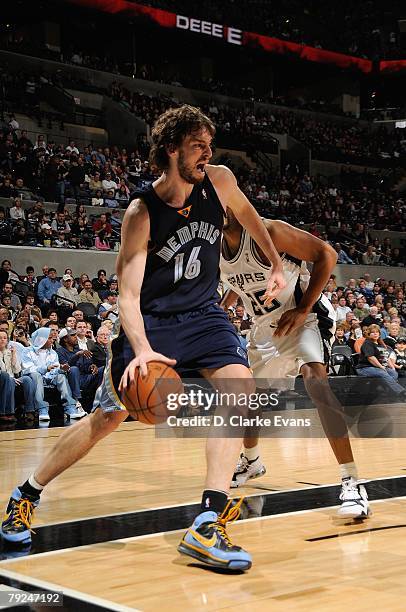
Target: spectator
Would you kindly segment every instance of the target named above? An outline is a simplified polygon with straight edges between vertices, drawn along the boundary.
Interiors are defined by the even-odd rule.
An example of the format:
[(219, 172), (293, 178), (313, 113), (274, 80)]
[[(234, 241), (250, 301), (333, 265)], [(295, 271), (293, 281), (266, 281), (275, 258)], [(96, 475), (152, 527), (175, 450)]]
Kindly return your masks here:
[(112, 209), (113, 208), (117, 208), (120, 206), (114, 196), (114, 191), (112, 190), (108, 190), (107, 194), (105, 197), (104, 201), (104, 205), (108, 208)]
[(94, 289), (99, 293), (100, 291), (108, 289), (108, 281), (106, 273), (106, 270), (102, 269), (100, 269), (97, 273), (97, 277), (92, 280), (92, 284)]
[(8, 424), (14, 423), (16, 419), (13, 410), (13, 404), (14, 390), (12, 380), (10, 376), (7, 373), (0, 370), (0, 422)]
[(65, 373), (66, 367), (60, 367), (57, 353), (52, 348), (55, 337), (51, 329), (42, 327), (32, 334), (32, 346), (24, 350), (22, 364), (23, 374), (30, 376), (34, 383), (35, 387), (35, 403), (39, 413), (39, 419), (42, 421), (49, 421), (49, 404), (44, 398), (44, 385), (52, 386), (58, 389), (64, 406), (64, 413), (73, 419), (82, 417), (76, 407), (76, 403), (71, 394)]
[(376, 250), (373, 244), (369, 244), (366, 251), (362, 255), (362, 263), (366, 265), (375, 265), (379, 263), (380, 257), (380, 256), (375, 252)]
[(107, 349), (109, 341), (110, 336), (110, 332), (103, 325), (98, 330), (96, 336), (96, 340), (95, 345), (92, 352), (93, 363), (99, 368), (106, 366), (107, 354)]
[[(96, 192), (96, 197), (102, 198), (102, 191), (103, 187), (99, 172), (95, 172), (94, 177), (91, 178), (89, 184), (89, 188), (92, 192)], [(102, 205), (104, 204), (100, 204), (98, 205)]]
[(353, 313), (357, 319), (362, 320), (366, 317), (367, 317), (369, 313), (369, 309), (366, 304), (365, 299), (362, 295), (356, 299), (356, 307), (353, 311)]
[(87, 337), (87, 331), (88, 329), (86, 321), (77, 321), (76, 329), (77, 335), (77, 341), (79, 349), (83, 350), (87, 350), (92, 352), (94, 348), (94, 342), (91, 338)]
[(361, 348), (360, 345), (358, 351), (356, 350), (355, 346), (355, 342), (363, 340), (362, 328), (361, 327), (360, 322), (356, 321), (351, 324), (350, 332), (347, 341), (348, 347), (349, 345), (352, 350), (354, 354), (356, 352), (360, 352)]
[(381, 325), (382, 321), (382, 315), (379, 314), (377, 306), (371, 306), (369, 310), (369, 314), (364, 318), (362, 320), (362, 324), (365, 326), (369, 326), (373, 324)]
[(104, 214), (101, 214), (99, 219), (93, 224), (93, 231), (96, 235), (100, 233), (100, 231), (104, 231), (107, 238), (110, 238), (111, 236), (112, 229), (111, 225), (107, 220), (107, 215), (103, 213)]
[(400, 397), (406, 397), (406, 392), (404, 388), (396, 382), (398, 375), (390, 356), (390, 351), (380, 337), (380, 328), (376, 325), (372, 325), (367, 329), (365, 342), (361, 345), (361, 354), (357, 368), (357, 373), (362, 376), (369, 377), (377, 377), (383, 379), (394, 393)]
[(13, 286), (11, 282), (6, 282), (3, 287), (3, 296), (8, 296), (10, 299), (10, 304), (12, 309), (17, 312), (21, 310), (22, 309), (22, 305), (20, 300), (18, 296), (13, 292)]
[(394, 350), (400, 334), (400, 325), (397, 321), (393, 321), (389, 324), (388, 329), (388, 333), (386, 337), (385, 338), (385, 344), (389, 347)]
[(118, 186), (116, 182), (112, 179), (112, 175), (111, 172), (106, 172), (105, 179), (103, 179), (102, 183), (102, 187), (105, 194), (106, 194), (111, 190), (113, 190), (113, 194), (118, 188)]
[(50, 303), (54, 295), (56, 295), (59, 288), (62, 286), (60, 282), (57, 278), (56, 268), (49, 268), (48, 274), (45, 278), (41, 280), (38, 286), (38, 297), (40, 301), (42, 306), (44, 306)]
[[(15, 393), (17, 389), (21, 388), (24, 396), (24, 412), (26, 417), (29, 418), (33, 416), (35, 410), (34, 403), (34, 386), (33, 382), (29, 376), (22, 376), (16, 379), (16, 375), (20, 374), (21, 370), (21, 365), (16, 347), (12, 345), (9, 346), (8, 335), (4, 332), (0, 331), (0, 371), (7, 374), (10, 378), (12, 392), (9, 397), (10, 405), (10, 414), (14, 414), (15, 410)], [(1, 407), (0, 412), (1, 415)]]
[(118, 316), (118, 305), (117, 301), (118, 299), (118, 295), (116, 291), (111, 291), (107, 294), (106, 301), (101, 304), (99, 308), (99, 317), (102, 321), (106, 319), (110, 319), (113, 323), (117, 320)]
[(335, 339), (332, 345), (332, 349), (336, 346), (344, 346), (347, 344), (344, 336), (345, 330), (344, 326), (342, 325), (337, 325), (335, 335)]
[(337, 258), (337, 263), (340, 264), (352, 264), (354, 263), (344, 250), (342, 248), (340, 243), (335, 243), (334, 247), (338, 255)]
[(76, 406), (81, 416), (85, 416), (86, 414), (81, 405), (82, 393), (85, 389), (95, 392), (97, 388), (101, 383), (104, 368), (97, 368), (92, 361), (92, 353), (87, 349), (80, 349), (77, 344), (77, 335), (76, 330), (69, 328), (63, 328), (58, 335), (60, 346), (57, 351), (60, 363), (64, 366), (68, 366), (66, 370), (73, 398), (76, 400)]
[[(57, 295), (70, 301), (66, 302), (63, 300), (57, 300), (57, 304), (60, 306), (64, 306), (73, 309), (79, 302), (79, 298), (77, 290), (73, 285), (73, 278), (68, 274), (63, 274), (62, 280), (63, 286), (59, 287), (57, 291)], [(69, 302), (73, 302), (73, 304), (69, 303)]]
[(347, 313), (351, 312), (351, 310), (346, 304), (346, 298), (344, 297), (340, 297), (338, 301), (338, 305), (336, 311), (337, 319), (337, 323), (344, 321), (346, 321), (346, 317)]
[(56, 219), (53, 220), (51, 224), (51, 228), (54, 233), (57, 234), (63, 233), (64, 234), (70, 234), (71, 230), (69, 223), (66, 221), (65, 214), (64, 212), (57, 212)]
[(396, 360), (395, 365), (399, 377), (406, 377), (406, 337), (398, 337), (395, 347), (395, 356)]
[(95, 245), (96, 249), (103, 251), (106, 251), (111, 250), (110, 244), (106, 238), (105, 236), (105, 232), (101, 231), (96, 237), (95, 241)]
[(104, 200), (102, 195), (102, 191), (98, 189), (99, 190), (96, 190), (95, 196), (92, 197), (91, 204), (93, 206), (104, 206)]
[(25, 220), (25, 212), (22, 207), (22, 203), (20, 198), (15, 198), (14, 201), (14, 206), (9, 209), (9, 215), (11, 220), (14, 221), (21, 220), (19, 219)]
[(88, 303), (92, 304), (95, 308), (97, 310), (101, 301), (99, 296), (97, 292), (93, 288), (92, 283), (89, 279), (84, 281), (83, 285), (84, 287), (79, 294), (78, 299), (79, 299), (78, 303)]

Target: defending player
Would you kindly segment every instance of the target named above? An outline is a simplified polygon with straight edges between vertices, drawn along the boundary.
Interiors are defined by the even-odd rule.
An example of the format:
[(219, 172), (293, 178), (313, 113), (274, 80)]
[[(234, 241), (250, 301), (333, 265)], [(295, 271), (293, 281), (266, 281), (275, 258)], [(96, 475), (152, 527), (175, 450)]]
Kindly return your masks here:
[[(364, 486), (357, 483), (358, 478), (341, 406), (329, 386), (326, 369), (335, 329), (335, 312), (328, 299), (321, 295), (336, 262), (336, 253), (327, 243), (282, 221), (262, 220), (282, 258), (286, 286), (269, 307), (262, 302), (270, 267), (267, 259), (232, 213), (228, 211), (224, 233), (221, 265), (222, 279), (234, 289), (226, 297), (224, 302), (227, 306), (240, 295), (248, 313), (255, 317), (251, 331), (248, 352), (250, 365), (257, 380), (294, 379), (298, 374), (302, 374), (307, 392), (318, 410), (320, 419), (340, 467), (342, 482), (340, 516), (352, 518), (365, 518), (369, 513), (368, 499)], [(258, 443), (258, 430), (246, 430), (243, 450), (232, 480), (232, 487), (243, 486), (247, 480), (264, 475), (265, 469), (260, 458)], [(313, 268), (310, 276), (305, 261), (313, 262)]]
[[(1, 529), (4, 539), (29, 543), (32, 515), (44, 486), (87, 453), (97, 441), (116, 429), (128, 414), (118, 395), (133, 379), (137, 367), (145, 375), (148, 361), (158, 360), (176, 367), (178, 371), (198, 370), (222, 392), (230, 392), (236, 379), (247, 393), (255, 392), (255, 384), (237, 336), (225, 313), (217, 306), (221, 237), (226, 206), (230, 207), (273, 264), (266, 285), (266, 303), (270, 303), (285, 283), (280, 258), (259, 216), (238, 187), (234, 175), (226, 167), (208, 165), (215, 126), (199, 109), (186, 105), (166, 112), (157, 121), (152, 132), (151, 162), (163, 172), (148, 190), (133, 197), (123, 222), (121, 247), (117, 263), (120, 291), (120, 316), (122, 331), (111, 343), (112, 360), (107, 365), (103, 382), (95, 399), (95, 409), (91, 415), (63, 433), (54, 447), (27, 481), (13, 491)], [(227, 494), (242, 441), (240, 437), (224, 439), (209, 437), (207, 444), (207, 475), (200, 513), (180, 544), (180, 551), (211, 565), (233, 569), (248, 569), (251, 565), (251, 556), (239, 547), (232, 545), (225, 530), (226, 521), (237, 517), (234, 509), (229, 510)]]

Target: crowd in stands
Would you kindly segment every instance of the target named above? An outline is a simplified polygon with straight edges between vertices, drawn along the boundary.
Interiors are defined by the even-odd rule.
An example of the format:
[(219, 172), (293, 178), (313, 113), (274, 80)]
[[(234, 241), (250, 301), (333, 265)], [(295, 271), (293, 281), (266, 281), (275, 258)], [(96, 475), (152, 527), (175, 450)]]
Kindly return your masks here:
[(107, 346), (112, 329), (118, 315), (118, 287), (116, 276), (107, 278), (105, 270), (99, 270), (94, 280), (84, 273), (78, 278), (73, 277), (72, 270), (68, 268), (60, 278), (53, 267), (43, 266), (41, 275), (36, 275), (33, 267), (28, 266), (25, 274), (19, 275), (13, 271), (10, 260), (3, 260), (0, 271), (0, 423), (13, 424), (16, 420), (16, 414), (30, 423), (36, 419), (46, 422), (50, 420), (50, 401), (53, 392), (66, 415), (71, 419), (82, 418), (90, 409), (97, 389), (101, 381), (107, 357)]
[[(66, 147), (48, 140), (41, 134), (33, 143), (25, 132), (11, 115), (8, 123), (0, 132), (0, 198), (6, 198), (8, 204), (0, 207), (0, 244), (65, 248), (111, 250), (120, 242), (121, 218), (120, 209), (127, 207), (131, 193), (136, 188), (143, 188), (153, 180), (154, 174), (148, 163), (149, 145), (145, 137), (141, 138), (136, 149), (132, 151), (117, 147), (80, 147), (72, 140)], [(341, 187), (320, 177), (311, 177), (301, 174), (297, 166), (286, 167), (283, 176), (244, 165), (235, 168), (229, 159), (223, 159), (225, 163), (234, 169), (242, 190), (264, 216), (282, 219), (296, 226), (311, 225), (311, 231), (337, 245), (339, 263), (405, 265), (405, 251), (393, 245), (389, 239), (374, 239), (370, 234), (370, 229), (406, 231), (406, 200), (382, 187), (381, 181), (368, 172), (358, 176), (358, 185), (352, 188), (347, 186), (349, 174), (344, 170)], [(152, 123), (162, 109), (160, 105), (148, 114), (147, 108), (141, 109)], [(56, 211), (46, 211), (42, 200), (59, 203)], [(92, 205), (94, 213), (87, 215), (84, 205)], [(31, 201), (29, 209), (22, 205), (25, 200)], [(75, 211), (70, 210), (68, 204), (76, 204)], [(97, 214), (97, 210), (101, 205), (106, 209)]]
[[(366, 128), (357, 123), (345, 125), (328, 121), (322, 121), (290, 111), (272, 109), (246, 104), (240, 107), (233, 107), (212, 101), (209, 105), (201, 107), (215, 123), (219, 134), (232, 137), (241, 142), (265, 142), (270, 140), (273, 134), (287, 134), (311, 149), (313, 159), (320, 159), (346, 163), (350, 162), (371, 165), (388, 159), (399, 166), (406, 157), (406, 140), (402, 129), (397, 128), (392, 131), (384, 127), (372, 131), (371, 127)], [(131, 92), (118, 82), (113, 82), (110, 91), (112, 98), (152, 126), (158, 115), (169, 107), (179, 105), (178, 100), (164, 96), (150, 96), (140, 92)]]
[[(13, 425), (18, 417), (30, 424), (38, 419), (46, 424), (50, 419), (50, 403), (55, 400), (70, 419), (82, 418), (90, 409), (106, 363), (108, 342), (118, 315), (118, 301), (119, 289), (116, 275), (108, 277), (102, 268), (92, 280), (85, 272), (76, 278), (68, 267), (61, 276), (54, 268), (44, 265), (39, 276), (31, 265), (23, 272), (14, 270), (9, 259), (1, 263), (0, 274), (0, 425)], [(384, 377), (396, 393), (404, 393), (404, 389), (397, 387), (396, 379), (406, 375), (406, 284), (382, 278), (373, 280), (367, 272), (358, 279), (350, 278), (344, 286), (338, 286), (333, 275), (323, 291), (336, 311), (338, 325), (333, 348), (344, 345), (350, 347), (352, 353), (360, 355), (357, 364), (357, 374)], [(244, 347), (252, 323), (243, 306), (239, 304), (228, 312)]]

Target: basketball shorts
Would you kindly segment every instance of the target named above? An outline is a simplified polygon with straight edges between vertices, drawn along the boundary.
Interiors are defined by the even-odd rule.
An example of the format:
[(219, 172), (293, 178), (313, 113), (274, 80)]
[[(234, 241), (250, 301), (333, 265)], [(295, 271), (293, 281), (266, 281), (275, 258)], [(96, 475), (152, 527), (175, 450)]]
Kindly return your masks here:
[(309, 363), (328, 363), (334, 336), (335, 323), (332, 319), (330, 323), (331, 327), (321, 325), (316, 313), (310, 313), (304, 325), (287, 336), (279, 337), (274, 336), (275, 328), (270, 326), (269, 321), (262, 324), (256, 325), (252, 328), (248, 348), (249, 363), (259, 388), (276, 388), (285, 390), (294, 388), (294, 381), (303, 365)]
[[(224, 311), (216, 305), (210, 305), (202, 309), (176, 315), (166, 316), (144, 315), (144, 325), (147, 338), (153, 350), (176, 360), (175, 370), (181, 375), (206, 369), (218, 368), (232, 364), (239, 364), (249, 367), (246, 353), (241, 346), (238, 336)], [(118, 322), (115, 327), (118, 333), (111, 339), (103, 381), (96, 394), (93, 410), (100, 406), (105, 412), (125, 409), (120, 399), (118, 388), (124, 370), (134, 356), (131, 346)]]

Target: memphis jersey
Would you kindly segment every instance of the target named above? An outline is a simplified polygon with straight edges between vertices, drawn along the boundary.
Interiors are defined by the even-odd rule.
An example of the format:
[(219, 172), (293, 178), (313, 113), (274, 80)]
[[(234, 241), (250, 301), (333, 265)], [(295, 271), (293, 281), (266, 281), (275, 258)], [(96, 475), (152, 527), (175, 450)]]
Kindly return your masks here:
[(152, 186), (146, 191), (133, 194), (132, 198), (141, 198), (147, 207), (150, 219), (150, 241), (140, 299), (141, 313), (161, 315), (178, 314), (203, 308), (218, 301), (219, 265), (222, 232), (224, 216), (222, 205), (207, 174), (201, 184), (194, 185), (192, 192), (182, 209), (173, 208), (159, 198)]
[[(285, 287), (272, 302), (271, 306), (265, 306), (261, 299), (264, 295), (266, 290), (271, 267), (262, 262), (255, 243), (244, 229), (242, 233), (239, 249), (235, 256), (229, 260), (224, 257), (224, 249), (221, 259), (221, 278), (237, 294), (241, 297), (246, 310), (254, 318), (257, 325), (267, 324), (274, 326), (285, 311), (292, 309), (298, 306), (304, 293), (308, 287), (310, 276), (306, 263), (286, 254), (282, 255), (283, 272), (286, 283)], [(319, 327), (329, 330), (333, 327), (335, 319), (334, 309), (325, 297), (321, 296), (312, 309), (319, 321)]]

